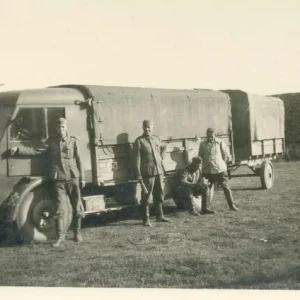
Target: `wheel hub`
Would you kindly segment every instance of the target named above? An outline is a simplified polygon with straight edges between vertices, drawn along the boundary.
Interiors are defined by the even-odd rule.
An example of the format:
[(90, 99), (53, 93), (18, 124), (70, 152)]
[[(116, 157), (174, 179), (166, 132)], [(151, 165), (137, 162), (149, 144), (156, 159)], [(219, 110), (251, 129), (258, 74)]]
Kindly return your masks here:
[(53, 211), (53, 205), (50, 200), (46, 199), (42, 200), (40, 200), (34, 207), (31, 214), (32, 214), (32, 218), (33, 222), (38, 229), (42, 231), (48, 230), (54, 226)]

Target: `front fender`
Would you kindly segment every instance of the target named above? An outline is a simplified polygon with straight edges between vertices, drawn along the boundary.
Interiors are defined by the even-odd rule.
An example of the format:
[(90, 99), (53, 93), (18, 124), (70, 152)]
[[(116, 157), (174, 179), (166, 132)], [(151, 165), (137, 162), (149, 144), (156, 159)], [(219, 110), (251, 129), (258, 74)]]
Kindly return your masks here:
[(26, 182), (21, 183), (18, 188), (16, 188), (11, 196), (11, 201), (14, 207), (14, 208), (11, 215), (11, 220), (15, 220), (19, 210), (19, 207), (22, 202), (29, 192), (31, 191), (38, 186), (42, 184), (46, 180), (42, 177), (36, 177), (32, 178), (28, 177), (24, 177), (23, 180)]
[(41, 177), (37, 178), (23, 177), (19, 176), (15, 177), (0, 176), (0, 191), (1, 195), (0, 206), (0, 244), (13, 244), (21, 242), (19, 238), (19, 232), (15, 222), (19, 207), (26, 195), (29, 191), (42, 183), (46, 180)]
[(0, 210), (1, 212), (1, 207), (4, 206), (8, 199), (8, 198), (12, 193), (15, 188), (22, 178), (21, 176), (7, 177), (9, 176), (4, 175), (0, 175)]
[(28, 192), (44, 182), (46, 178), (42, 177), (15, 177), (9, 178), (1, 178), (1, 184), (0, 182), (1, 192), (0, 213), (0, 220), (5, 221), (10, 221), (15, 220), (16, 215), (18, 211), (18, 207), (21, 202), (27, 194)]

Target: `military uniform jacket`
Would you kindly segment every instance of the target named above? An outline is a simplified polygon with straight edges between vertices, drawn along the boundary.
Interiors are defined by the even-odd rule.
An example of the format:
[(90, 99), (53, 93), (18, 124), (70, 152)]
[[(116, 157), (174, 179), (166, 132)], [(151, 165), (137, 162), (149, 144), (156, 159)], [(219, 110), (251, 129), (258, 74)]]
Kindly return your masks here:
[(227, 170), (227, 162), (231, 160), (231, 156), (228, 148), (224, 141), (216, 137), (213, 142), (209, 142), (207, 139), (200, 143), (199, 151), (198, 155), (202, 158), (202, 166), (203, 164), (202, 170), (204, 174), (217, 174), (223, 172)]
[(201, 170), (199, 169), (193, 172), (189, 167), (188, 165), (187, 167), (186, 167), (179, 172), (179, 185), (184, 186), (191, 186), (198, 183), (204, 183)]
[(135, 172), (137, 177), (149, 177), (163, 174), (164, 172), (163, 161), (162, 161), (165, 151), (166, 146), (162, 145), (161, 141), (158, 136), (153, 135), (150, 137), (143, 135), (136, 139), (133, 146), (134, 158), (134, 166)]
[(49, 179), (60, 180), (69, 180), (73, 178), (80, 178), (84, 181), (84, 174), (78, 141), (76, 137), (72, 136), (68, 136), (63, 140), (57, 137), (51, 137), (42, 144), (41, 147), (31, 147), (19, 146), (17, 155), (38, 155), (46, 153), (49, 153), (50, 163), (50, 169), (47, 175), (48, 175)]

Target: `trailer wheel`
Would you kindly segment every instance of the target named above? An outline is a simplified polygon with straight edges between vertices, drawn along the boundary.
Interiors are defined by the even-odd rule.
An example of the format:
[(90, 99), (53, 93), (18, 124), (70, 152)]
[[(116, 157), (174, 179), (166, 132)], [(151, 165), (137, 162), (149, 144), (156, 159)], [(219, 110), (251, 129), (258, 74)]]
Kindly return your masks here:
[(260, 171), (260, 175), (262, 187), (265, 189), (269, 189), (273, 186), (274, 180), (274, 169), (273, 164), (269, 161), (265, 160), (267, 161), (263, 161)]
[[(31, 190), (21, 199), (16, 216), (16, 223), (19, 230), (19, 234), (22, 242), (24, 243), (37, 242), (44, 242), (50, 239), (54, 239), (56, 236), (55, 222), (53, 218), (54, 206), (49, 191), (45, 185), (41, 185)], [(67, 212), (64, 217), (65, 229), (66, 231), (68, 229), (71, 223), (72, 217), (72, 208), (69, 202), (66, 210)]]

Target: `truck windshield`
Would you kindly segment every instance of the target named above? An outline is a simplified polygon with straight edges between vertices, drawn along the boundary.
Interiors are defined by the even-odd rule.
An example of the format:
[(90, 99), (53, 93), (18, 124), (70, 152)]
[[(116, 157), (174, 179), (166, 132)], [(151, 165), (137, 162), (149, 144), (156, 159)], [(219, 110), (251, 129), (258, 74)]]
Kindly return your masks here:
[(10, 132), (10, 140), (15, 141), (21, 141), (33, 139), (37, 139), (42, 140), (48, 138), (55, 130), (55, 120), (61, 117), (65, 117), (65, 112), (64, 108), (20, 108), (17, 113), (16, 117), (13, 121)]
[(14, 112), (15, 108), (15, 106), (4, 105), (0, 105), (0, 141), (1, 141), (7, 127), (10, 124), (11, 118)]

